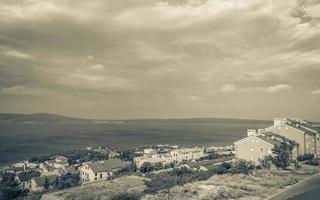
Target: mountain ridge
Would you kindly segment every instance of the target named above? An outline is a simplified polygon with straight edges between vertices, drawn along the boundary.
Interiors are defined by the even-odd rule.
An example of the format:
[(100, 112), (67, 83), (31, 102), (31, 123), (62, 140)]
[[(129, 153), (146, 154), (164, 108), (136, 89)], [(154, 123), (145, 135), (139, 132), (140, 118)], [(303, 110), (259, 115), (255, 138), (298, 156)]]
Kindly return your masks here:
[(156, 121), (163, 122), (197, 122), (201, 123), (226, 122), (232, 123), (237, 122), (253, 122), (251, 121), (260, 122), (271, 122), (270, 120), (252, 119), (248, 119), (226, 118), (193, 118), (195, 117), (189, 118), (161, 118), (133, 119), (115, 120), (117, 119), (88, 119), (73, 117), (66, 116), (58, 114), (48, 113), (33, 113), (29, 114), (11, 113), (0, 113), (0, 123), (97, 123), (120, 122), (152, 122)]

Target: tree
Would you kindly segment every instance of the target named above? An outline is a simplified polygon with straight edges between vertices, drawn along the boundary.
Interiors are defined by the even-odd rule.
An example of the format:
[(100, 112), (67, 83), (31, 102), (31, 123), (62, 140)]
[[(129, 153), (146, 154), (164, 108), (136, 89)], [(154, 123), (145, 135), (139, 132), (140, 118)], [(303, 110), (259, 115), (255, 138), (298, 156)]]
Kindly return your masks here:
[(58, 181), (58, 186), (57, 184), (58, 189), (63, 189), (68, 188), (75, 187), (79, 185), (80, 185), (80, 179), (79, 175), (67, 173), (67, 174), (61, 176), (57, 179), (55, 180)]
[(274, 155), (272, 162), (277, 168), (287, 169), (287, 167), (291, 164), (292, 160), (292, 151), (294, 148), (294, 143), (288, 140), (283, 140), (281, 143), (277, 144), (276, 143), (272, 151)]
[(147, 173), (153, 171), (155, 169), (153, 165), (152, 164), (148, 162), (144, 162), (140, 168), (140, 171), (144, 173)]
[(48, 190), (50, 186), (49, 179), (46, 177), (45, 180), (44, 187), (47, 191)]
[(236, 162), (235, 162), (231, 170), (233, 174), (234, 173), (242, 173), (249, 174), (247, 173), (251, 170), (250, 169), (249, 163), (248, 163), (244, 160), (240, 160)]
[(15, 199), (21, 197), (26, 196), (28, 192), (27, 190), (22, 190), (19, 186), (19, 185), (14, 179), (14, 175), (8, 173), (4, 173), (2, 176), (2, 180), (0, 182), (0, 199), (3, 200), (8, 200)]
[(262, 168), (270, 169), (272, 163), (273, 157), (269, 155), (267, 156), (264, 157), (264, 158), (260, 160), (260, 164)]

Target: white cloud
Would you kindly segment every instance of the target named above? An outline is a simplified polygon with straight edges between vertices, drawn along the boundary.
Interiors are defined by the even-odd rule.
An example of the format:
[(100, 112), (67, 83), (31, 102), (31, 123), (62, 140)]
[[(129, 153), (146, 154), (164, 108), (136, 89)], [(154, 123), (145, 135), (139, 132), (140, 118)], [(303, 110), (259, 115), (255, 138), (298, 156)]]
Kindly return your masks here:
[(96, 64), (91, 66), (87, 69), (94, 71), (100, 71), (105, 69), (105, 66), (101, 64)]
[(1, 53), (4, 55), (13, 57), (27, 59), (32, 58), (32, 56), (15, 50), (6, 50)]
[(318, 90), (313, 90), (311, 93), (314, 95), (320, 95), (320, 89), (316, 89)]
[(291, 86), (284, 84), (280, 84), (272, 86), (271, 86), (267, 88), (266, 89), (267, 92), (272, 93), (276, 93), (282, 91), (290, 90), (291, 88)]
[(227, 93), (231, 92), (236, 91), (236, 86), (232, 84), (225, 84), (221, 86), (221, 91)]

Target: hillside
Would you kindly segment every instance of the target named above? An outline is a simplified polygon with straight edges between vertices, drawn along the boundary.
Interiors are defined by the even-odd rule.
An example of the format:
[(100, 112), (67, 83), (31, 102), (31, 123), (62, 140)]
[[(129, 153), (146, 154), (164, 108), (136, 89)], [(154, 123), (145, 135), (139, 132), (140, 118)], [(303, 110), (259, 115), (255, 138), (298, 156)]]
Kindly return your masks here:
[(92, 120), (83, 119), (68, 117), (60, 115), (45, 113), (22, 114), (4, 113), (0, 113), (0, 123), (88, 123), (94, 121)]
[(0, 113), (0, 123), (21, 124), (25, 124), (48, 123), (111, 123), (129, 122), (134, 123), (149, 123), (147, 122), (155, 123), (153, 122), (162, 123), (232, 123), (272, 123), (266, 120), (242, 119), (222, 118), (184, 118), (162, 119), (142, 119), (120, 120), (86, 119), (70, 117), (65, 116), (61, 115), (46, 113), (20, 114), (10, 113)]

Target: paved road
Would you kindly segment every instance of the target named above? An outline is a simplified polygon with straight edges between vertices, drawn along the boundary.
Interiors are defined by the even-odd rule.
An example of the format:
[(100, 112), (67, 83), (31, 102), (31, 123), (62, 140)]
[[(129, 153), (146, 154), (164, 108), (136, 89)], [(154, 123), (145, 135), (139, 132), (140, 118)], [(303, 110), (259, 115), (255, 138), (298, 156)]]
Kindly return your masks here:
[(318, 174), (310, 179), (289, 189), (270, 199), (271, 200), (319, 200), (320, 198), (320, 174)]

